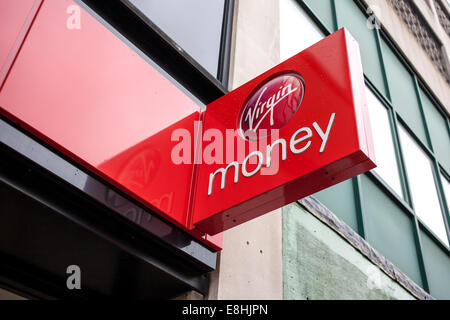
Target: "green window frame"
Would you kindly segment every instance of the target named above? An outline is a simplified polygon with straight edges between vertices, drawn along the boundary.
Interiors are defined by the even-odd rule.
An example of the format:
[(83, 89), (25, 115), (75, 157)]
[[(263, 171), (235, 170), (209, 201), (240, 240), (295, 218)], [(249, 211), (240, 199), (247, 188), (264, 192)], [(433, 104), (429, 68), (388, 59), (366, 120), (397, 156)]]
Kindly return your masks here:
[[(450, 263), (450, 249), (416, 216), (411, 197), (411, 191), (405, 167), (405, 161), (399, 136), (399, 127), (401, 123), (430, 160), (448, 238), (450, 243), (449, 214), (450, 199), (446, 198), (444, 184), (450, 182), (450, 150), (450, 145), (445, 149), (446, 144), (450, 142), (450, 120), (444, 109), (433, 96), (424, 83), (400, 52), (383, 28), (366, 29), (368, 30), (355, 30), (358, 38), (365, 34), (369, 35), (365, 42), (375, 39), (373, 43), (361, 45), (361, 54), (373, 60), (373, 64), (369, 69), (363, 64), (366, 85), (388, 110), (403, 195), (397, 195), (381, 177), (372, 171), (347, 181), (342, 186), (338, 185), (314, 196), (354, 229), (367, 241), (394, 263), (426, 291), (437, 298), (450, 299), (450, 287), (443, 286), (438, 280), (440, 275), (435, 272), (442, 272)], [(351, 29), (361, 25), (367, 21), (368, 17), (365, 5), (359, 0), (296, 0), (319, 27), (327, 35), (347, 25)], [(395, 223), (395, 219), (402, 226), (383, 226), (380, 222), (380, 217), (376, 217), (378, 202), (374, 201), (376, 197), (389, 199), (390, 213), (383, 215), (388, 219), (389, 214), (397, 217), (384, 223)], [(410, 255), (397, 254), (383, 242), (383, 238), (394, 239), (400, 236)], [(409, 91), (408, 100), (403, 101), (396, 91), (403, 86)], [(412, 114), (405, 113), (405, 105), (412, 104), (415, 109)], [(394, 62), (397, 74), (389, 74), (388, 63), (391, 68)], [(352, 13), (359, 9), (360, 14), (349, 15), (346, 11), (351, 6)], [(342, 198), (349, 199), (346, 205), (338, 203)], [(366, 21), (348, 21), (359, 18)], [(413, 248), (416, 257), (410, 256)], [(394, 232), (404, 232), (395, 236)], [(405, 81), (399, 84), (394, 81)], [(386, 202), (382, 205), (388, 208)]]

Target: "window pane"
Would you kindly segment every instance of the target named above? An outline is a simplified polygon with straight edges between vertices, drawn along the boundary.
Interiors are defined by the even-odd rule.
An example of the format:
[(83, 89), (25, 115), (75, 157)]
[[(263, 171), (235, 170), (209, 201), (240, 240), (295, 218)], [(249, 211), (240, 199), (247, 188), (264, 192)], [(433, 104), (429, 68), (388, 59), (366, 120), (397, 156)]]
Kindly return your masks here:
[(330, 33), (334, 32), (334, 27), (333, 14), (331, 6), (331, 1), (329, 0), (305, 0), (305, 2), (308, 6), (327, 28)]
[(224, 0), (191, 0), (187, 1), (179, 0), (128, 0), (179, 45), (213, 75), (217, 75), (224, 9)]
[(430, 134), (435, 154), (439, 161), (446, 170), (450, 173), (450, 138), (448, 130), (446, 124), (446, 120), (442, 114), (438, 110), (425, 93), (421, 89), (421, 98), (424, 111), (427, 120), (429, 132)]
[(398, 195), (402, 196), (402, 191), (395, 152), (392, 136), (388, 111), (379, 101), (373, 93), (367, 88), (367, 97), (373, 137), (377, 167), (374, 171), (381, 176)]
[(443, 186), (446, 199), (447, 205), (448, 210), (450, 210), (450, 183), (446, 178), (441, 175), (442, 177)]
[(379, 188), (365, 175), (361, 175), (361, 187), (363, 195), (365, 219), (365, 225), (368, 242), (377, 250), (398, 267), (414, 281), (419, 285), (423, 285), (422, 284), (414, 237), (414, 228), (412, 219), (404, 212)]
[(442, 241), (448, 245), (447, 235), (445, 229), (443, 217), (440, 207), (437, 191), (434, 180), (433, 174), (432, 163), (420, 147), (401, 125), (399, 130), (408, 178), (413, 204), (417, 215)]
[(353, 183), (351, 179), (350, 179), (329, 188), (323, 190), (318, 193), (314, 194), (314, 197), (327, 207), (331, 211), (342, 220), (355, 231), (358, 232), (358, 228), (356, 208), (355, 197), (354, 199)]
[(424, 126), (420, 110), (419, 103), (416, 92), (413, 77), (390, 48), (384, 40), (382, 43), (387, 75), (392, 102), (402, 118), (420, 139), (423, 143), (427, 144)]
[(280, 56), (282, 61), (287, 59), (316, 43), (321, 40), (324, 36), (320, 29), (315, 24), (312, 20), (295, 0), (281, 0), (280, 5), (280, 19), (281, 23), (280, 30)]
[(365, 73), (380, 92), (384, 94), (386, 93), (381, 66), (381, 61), (378, 52), (378, 47), (374, 30), (369, 29), (367, 25), (367, 19), (365, 15), (352, 0), (340, 0), (335, 1), (339, 25), (339, 28), (346, 27), (358, 42), (361, 50), (363, 68)]
[(427, 233), (421, 230), (421, 235), (423, 255), (425, 266), (427, 273), (427, 277), (431, 295), (437, 299), (450, 299), (450, 261), (449, 257), (427, 234)]

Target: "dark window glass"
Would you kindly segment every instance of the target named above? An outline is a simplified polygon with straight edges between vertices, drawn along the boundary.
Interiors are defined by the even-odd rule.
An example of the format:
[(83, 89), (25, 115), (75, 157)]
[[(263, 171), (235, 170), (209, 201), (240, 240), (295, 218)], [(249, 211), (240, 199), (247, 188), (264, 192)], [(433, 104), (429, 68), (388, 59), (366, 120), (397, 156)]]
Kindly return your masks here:
[(403, 64), (385, 40), (381, 42), (383, 50), (387, 76), (392, 102), (396, 110), (401, 117), (414, 132), (417, 137), (424, 143), (427, 144), (426, 134), (422, 118), (414, 80), (413, 76), (407, 68)]
[(367, 23), (368, 21), (366, 16), (353, 1), (349, 0), (338, 1), (335, 1), (339, 28), (346, 27), (353, 37), (358, 41), (361, 51), (361, 56), (364, 72), (381, 93), (386, 94), (383, 77), (381, 62), (378, 49), (376, 34), (373, 29), (368, 28)]
[(436, 156), (440, 162), (447, 172), (450, 172), (450, 137), (449, 132), (447, 128), (446, 120), (444, 115), (440, 113), (434, 104), (422, 89), (420, 89), (421, 98), (422, 104), (426, 118), (428, 123), (428, 127), (434, 152)]
[(221, 43), (222, 28), (224, 12), (224, 0), (163, 0), (127, 0), (156, 25), (185, 51), (207, 70), (211, 74), (216, 77), (218, 72), (218, 67)]
[(447, 254), (442, 250), (440, 248), (427, 233), (422, 230), (420, 230), (423, 256), (426, 270), (427, 272), (427, 277), (431, 295), (437, 299), (447, 300), (450, 299), (450, 290), (449, 292), (450, 284), (450, 260)]
[(365, 218), (364, 223), (368, 241), (372, 246), (403, 271), (409, 277), (419, 285), (422, 285), (419, 263), (416, 253), (416, 246), (414, 238), (414, 224), (411, 217), (401, 210), (390, 197), (365, 175), (361, 175), (361, 184), (363, 204), (365, 211)]

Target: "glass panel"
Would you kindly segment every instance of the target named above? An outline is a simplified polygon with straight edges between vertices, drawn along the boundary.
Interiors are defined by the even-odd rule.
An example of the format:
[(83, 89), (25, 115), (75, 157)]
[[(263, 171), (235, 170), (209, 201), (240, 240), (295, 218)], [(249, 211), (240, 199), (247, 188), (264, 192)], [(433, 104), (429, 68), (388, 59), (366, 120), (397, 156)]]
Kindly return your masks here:
[(450, 138), (446, 123), (446, 120), (443, 115), (442, 115), (424, 92), (425, 91), (421, 90), (421, 98), (424, 111), (427, 120), (429, 132), (431, 137), (434, 152), (439, 161), (446, 170), (446, 171), (450, 173)]
[(446, 178), (441, 175), (442, 177), (443, 186), (446, 199), (447, 205), (448, 210), (450, 210), (450, 183)]
[(365, 225), (367, 237), (370, 244), (390, 261), (398, 267), (414, 281), (419, 285), (423, 285), (422, 284), (415, 243), (414, 236), (412, 219), (405, 213), (381, 190), (365, 175), (361, 175), (361, 184), (365, 213)]
[(217, 76), (224, 9), (224, 0), (191, 0), (187, 1), (177, 0), (128, 0), (179, 45), (213, 75)]
[(336, 3), (336, 7), (339, 25), (339, 28), (346, 27), (359, 43), (361, 51), (364, 72), (381, 93), (386, 94), (380, 59), (378, 51), (378, 47), (374, 30), (367, 27), (367, 18), (354, 2), (351, 0), (337, 0)]
[(402, 196), (402, 190), (395, 151), (390, 124), (388, 111), (379, 101), (371, 91), (372, 90), (366, 89), (371, 122), (372, 132), (374, 143), (377, 168), (373, 170), (381, 176), (398, 195)]
[(306, 0), (304, 1), (308, 6), (327, 28), (330, 33), (334, 32), (334, 21), (333, 14), (331, 6), (331, 0)]
[(354, 197), (353, 184), (351, 179), (326, 189), (318, 193), (314, 194), (314, 197), (324, 204), (330, 210), (337, 216), (341, 219), (355, 231), (358, 232), (358, 225), (357, 220), (356, 205)]
[(427, 278), (430, 290), (430, 294), (437, 299), (450, 299), (450, 256), (444, 252), (425, 232), (421, 231), (421, 238), (422, 248), (425, 266), (427, 273)]
[(439, 200), (433, 174), (432, 164), (430, 160), (419, 146), (407, 132), (403, 126), (399, 126), (399, 130), (408, 178), (413, 204), (417, 215), (444, 243), (448, 245), (447, 235), (445, 229), (443, 217), (440, 207)]
[(325, 36), (312, 20), (295, 0), (280, 0), (280, 52), (281, 62), (289, 58), (314, 44), (322, 39)]
[(416, 92), (413, 77), (400, 61), (394, 53), (384, 41), (382, 41), (383, 52), (392, 102), (399, 113), (401, 117), (421, 140), (423, 143), (427, 144), (426, 136)]

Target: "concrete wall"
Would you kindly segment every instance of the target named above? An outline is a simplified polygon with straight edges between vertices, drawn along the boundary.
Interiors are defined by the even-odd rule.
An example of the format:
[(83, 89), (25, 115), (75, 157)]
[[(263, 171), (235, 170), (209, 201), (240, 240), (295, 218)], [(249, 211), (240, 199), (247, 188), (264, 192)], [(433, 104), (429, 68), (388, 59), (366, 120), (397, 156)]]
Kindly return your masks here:
[(276, 65), (280, 62), (280, 32), (279, 9), (279, 0), (266, 0), (262, 1), (254, 0), (235, 0), (235, 4), (233, 45), (231, 57), (230, 84), (230, 90), (234, 89), (264, 72)]
[[(280, 209), (225, 232), (223, 250), (220, 255), (218, 269), (211, 276), (211, 283), (209, 299), (282, 299), (283, 295), (282, 266), (282, 258), (281, 209)], [(280, 62), (279, 33), (279, 5), (278, 0), (237, 0), (235, 6), (234, 35), (231, 61), (230, 90), (235, 88), (266, 71)]]
[(225, 232), (224, 237), (224, 246), (220, 256), (218, 272), (214, 275), (215, 281), (211, 284), (217, 288), (210, 290), (210, 298), (219, 299), (282, 299), (283, 295), (282, 264), (281, 209), (280, 209)]
[(292, 204), (283, 208), (283, 275), (284, 299), (369, 299), (373, 300), (382, 299), (415, 299), (411, 294), (372, 263), (339, 235), (306, 210), (296, 204)]

